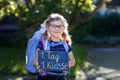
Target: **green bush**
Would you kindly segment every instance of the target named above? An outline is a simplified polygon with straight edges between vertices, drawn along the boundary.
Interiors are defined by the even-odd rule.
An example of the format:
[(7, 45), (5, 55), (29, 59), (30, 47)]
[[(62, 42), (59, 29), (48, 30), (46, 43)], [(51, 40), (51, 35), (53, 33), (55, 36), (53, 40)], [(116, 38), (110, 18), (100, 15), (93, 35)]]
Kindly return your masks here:
[(112, 14), (99, 15), (95, 15), (92, 20), (88, 23), (87, 23), (84, 25), (80, 27), (78, 27), (71, 32), (73, 40), (73, 41), (78, 43), (82, 42), (97, 43), (103, 43), (112, 44), (116, 44), (120, 42), (120, 23), (119, 25), (120, 21), (120, 14), (114, 13), (110, 13)]
[(120, 21), (120, 15), (116, 13), (111, 14), (107, 15), (107, 14), (102, 16), (101, 14), (101, 16), (99, 15), (97, 16), (96, 14), (95, 18), (94, 16), (91, 22), (89, 23), (92, 27), (92, 29), (91, 34), (95, 36), (109, 36), (113, 35), (111, 36), (116, 36), (120, 35), (120, 26), (119, 28), (120, 24), (119, 25)]

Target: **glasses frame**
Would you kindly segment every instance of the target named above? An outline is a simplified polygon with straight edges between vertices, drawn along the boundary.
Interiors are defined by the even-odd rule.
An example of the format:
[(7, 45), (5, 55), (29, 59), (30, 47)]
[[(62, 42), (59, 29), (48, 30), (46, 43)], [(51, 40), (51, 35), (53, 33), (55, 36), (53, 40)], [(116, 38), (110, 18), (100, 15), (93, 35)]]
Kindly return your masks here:
[(59, 28), (57, 29), (62, 29), (66, 27), (63, 25), (59, 25), (49, 24), (49, 28), (50, 27), (54, 29)]

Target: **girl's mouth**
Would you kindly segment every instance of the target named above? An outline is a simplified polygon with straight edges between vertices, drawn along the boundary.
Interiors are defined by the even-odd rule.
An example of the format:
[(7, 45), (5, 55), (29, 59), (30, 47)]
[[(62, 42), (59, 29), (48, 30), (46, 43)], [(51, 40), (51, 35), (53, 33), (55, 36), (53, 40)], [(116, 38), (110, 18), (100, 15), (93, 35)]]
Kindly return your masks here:
[(56, 33), (61, 33), (59, 32), (53, 32)]

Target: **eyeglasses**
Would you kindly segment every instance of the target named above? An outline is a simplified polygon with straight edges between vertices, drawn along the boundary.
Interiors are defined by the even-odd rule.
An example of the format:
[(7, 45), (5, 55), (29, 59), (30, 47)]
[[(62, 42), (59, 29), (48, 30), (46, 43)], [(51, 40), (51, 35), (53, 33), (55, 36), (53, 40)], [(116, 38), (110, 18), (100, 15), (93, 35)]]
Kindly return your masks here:
[(57, 28), (61, 29), (64, 28), (64, 25), (56, 25), (50, 24), (48, 25), (52, 28)]

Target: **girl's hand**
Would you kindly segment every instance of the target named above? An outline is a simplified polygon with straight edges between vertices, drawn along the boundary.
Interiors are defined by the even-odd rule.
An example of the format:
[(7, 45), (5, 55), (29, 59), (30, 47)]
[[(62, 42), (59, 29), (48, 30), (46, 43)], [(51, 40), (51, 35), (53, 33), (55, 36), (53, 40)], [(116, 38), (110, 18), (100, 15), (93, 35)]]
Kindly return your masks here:
[(45, 71), (41, 69), (40, 66), (36, 66), (38, 67), (36, 68), (38, 72), (43, 72)]

